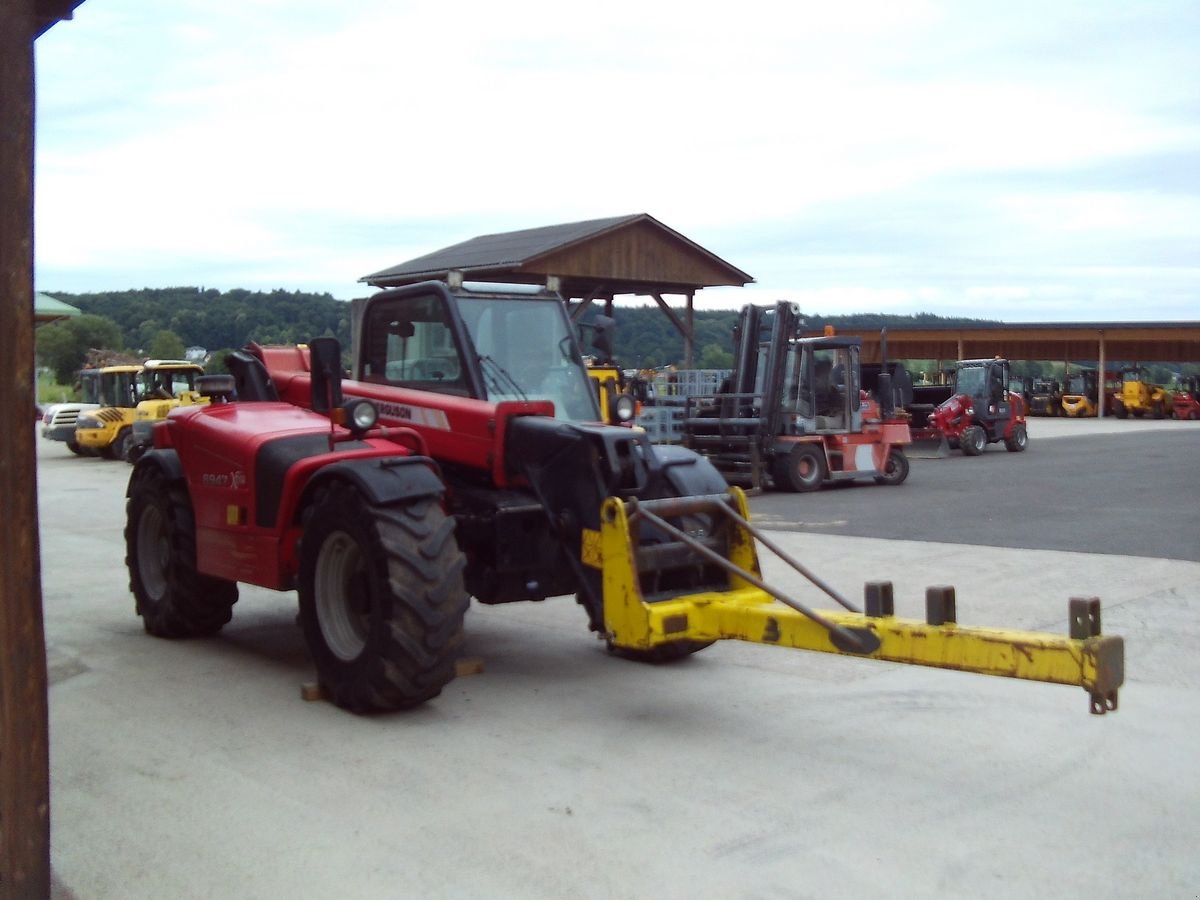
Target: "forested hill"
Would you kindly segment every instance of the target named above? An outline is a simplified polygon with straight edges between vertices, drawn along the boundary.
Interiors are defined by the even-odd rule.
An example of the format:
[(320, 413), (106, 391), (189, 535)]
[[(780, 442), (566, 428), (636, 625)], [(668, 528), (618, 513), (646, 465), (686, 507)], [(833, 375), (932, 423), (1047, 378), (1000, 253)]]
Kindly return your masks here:
[(350, 303), (335, 300), (331, 295), (279, 290), (266, 292), (237, 289), (226, 291), (193, 287), (170, 287), (87, 294), (54, 293), (55, 297), (87, 313), (107, 317), (118, 325), (129, 348), (149, 348), (158, 332), (165, 330), (175, 333), (186, 346), (199, 346), (209, 349), (241, 347), (251, 340), (261, 343), (293, 343), (306, 341), (316, 336), (334, 335), (348, 347), (350, 336)]
[[(348, 348), (350, 340), (350, 304), (328, 295), (279, 290), (261, 292), (238, 289), (227, 291), (194, 287), (172, 287), (85, 294), (54, 293), (58, 298), (88, 313), (109, 318), (120, 328), (127, 348), (150, 348), (156, 335), (165, 330), (175, 333), (185, 345), (212, 349), (240, 347), (251, 341), (262, 343), (294, 343), (325, 335), (334, 335)], [(647, 304), (636, 307), (616, 307), (616, 353), (619, 364), (629, 367), (650, 367), (683, 363), (683, 339), (657, 305)], [(739, 313), (735, 310), (695, 310), (695, 364), (700, 367), (724, 367), (730, 364), (732, 329)], [(924, 313), (908, 316), (865, 314), (841, 316), (804, 313), (809, 329), (819, 331), (826, 323), (845, 328), (872, 328), (901, 325), (949, 326), (982, 322), (966, 318), (946, 318)]]
[[(682, 363), (684, 351), (683, 338), (657, 306), (646, 305), (641, 307), (616, 307), (614, 311), (616, 322), (616, 353), (619, 364), (627, 367), (646, 368)], [(732, 364), (732, 331), (739, 314), (737, 310), (694, 310), (694, 365), (698, 368), (726, 368)], [(990, 320), (942, 317), (926, 313), (911, 315), (865, 314), (843, 315), (825, 315), (805, 312), (806, 331), (820, 333), (827, 324), (838, 328), (871, 329), (899, 326), (951, 327), (957, 325), (980, 324)], [(682, 320), (685, 311), (680, 308), (677, 313)]]

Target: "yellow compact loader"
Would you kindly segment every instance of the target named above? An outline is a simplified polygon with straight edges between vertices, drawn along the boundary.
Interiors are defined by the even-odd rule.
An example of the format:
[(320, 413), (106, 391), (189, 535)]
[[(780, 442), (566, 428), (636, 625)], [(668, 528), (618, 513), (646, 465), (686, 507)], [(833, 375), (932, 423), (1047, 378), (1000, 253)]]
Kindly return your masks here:
[(1149, 381), (1147, 370), (1139, 365), (1122, 369), (1120, 398), (1115, 405), (1115, 412), (1118, 417), (1125, 418), (1130, 415), (1139, 418), (1148, 414), (1156, 419), (1162, 419), (1172, 411), (1173, 396), (1161, 386)]
[(111, 403), (81, 415), (77, 421), (75, 439), (82, 448), (109, 459), (135, 459), (149, 444), (150, 430), (154, 422), (165, 417), (169, 409), (180, 405), (201, 402), (201, 396), (194, 390), (196, 377), (203, 374), (203, 368), (189, 361), (149, 359), (140, 366), (125, 367), (134, 377), (124, 392)]
[(196, 391), (196, 379), (204, 374), (203, 368), (196, 363), (174, 360), (146, 360), (143, 374), (144, 398), (137, 406), (131, 428), (131, 441), (123, 458), (133, 464), (152, 444), (152, 431), (154, 424), (165, 419), (170, 410), (180, 406), (208, 403), (208, 399)]

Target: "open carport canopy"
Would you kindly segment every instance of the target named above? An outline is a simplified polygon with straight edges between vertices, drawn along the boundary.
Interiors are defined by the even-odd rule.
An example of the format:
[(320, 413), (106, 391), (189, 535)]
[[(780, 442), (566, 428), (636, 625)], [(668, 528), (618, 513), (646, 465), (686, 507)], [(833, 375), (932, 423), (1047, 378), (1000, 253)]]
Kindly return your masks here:
[[(889, 327), (886, 332), (886, 354), (889, 359), (921, 359), (950, 360), (996, 357), (1023, 360), (1126, 362), (1200, 362), (1200, 322), (1111, 323), (1019, 324), (1001, 323), (946, 327)], [(862, 360), (869, 362), (881, 362), (881, 333), (877, 330), (839, 329), (840, 333), (860, 336), (863, 340)]]
[[(646, 213), (642, 213), (479, 236), (363, 277), (359, 281), (378, 287), (394, 287), (426, 280), (445, 280), (453, 274), (469, 281), (550, 284), (573, 304), (572, 315), (577, 319), (592, 301), (604, 300), (609, 315), (615, 295), (651, 296), (683, 336), (689, 366), (692, 352), (694, 294), (706, 286), (745, 286), (754, 278)], [(686, 302), (682, 321), (662, 297), (666, 294), (684, 295)]]

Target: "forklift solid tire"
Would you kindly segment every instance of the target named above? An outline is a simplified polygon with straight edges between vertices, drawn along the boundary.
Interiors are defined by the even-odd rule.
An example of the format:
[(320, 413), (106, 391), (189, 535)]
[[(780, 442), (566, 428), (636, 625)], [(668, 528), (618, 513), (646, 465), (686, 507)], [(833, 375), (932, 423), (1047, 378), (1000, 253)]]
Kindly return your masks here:
[(983, 454), (987, 441), (987, 437), (983, 427), (976, 425), (971, 425), (962, 432), (960, 442), (962, 451), (965, 456), (977, 456)]
[(1014, 427), (1012, 436), (1005, 439), (1005, 447), (1010, 452), (1022, 452), (1027, 448), (1028, 442), (1027, 430), (1025, 426), (1019, 424)]
[(826, 477), (826, 465), (823, 453), (815, 444), (801, 443), (794, 445), (786, 456), (775, 457), (774, 480), (778, 489), (794, 492), (811, 492), (820, 488)]
[(349, 484), (336, 482), (325, 487), (309, 509), (300, 550), (299, 597), (301, 624), (322, 687), (335, 704), (356, 713), (411, 708), (435, 697), (455, 677), (455, 665), (463, 641), (463, 620), (469, 601), (462, 579), (465, 560), (454, 535), (454, 520), (446, 516), (437, 497), (424, 496), (387, 506), (374, 506)]
[(142, 618), (145, 632), (158, 637), (179, 638), (206, 636), (216, 633), (230, 620), (238, 595), (237, 583), (197, 573), (194, 516), (186, 488), (178, 482), (172, 483), (155, 465), (134, 469), (130, 484), (125, 535), (127, 553), (126, 560), (136, 611)]
[(76, 441), (72, 440), (68, 440), (66, 444), (68, 448), (73, 454), (81, 456), (91, 455)]
[(904, 452), (898, 448), (894, 448), (889, 451), (883, 473), (874, 477), (876, 484), (894, 486), (902, 484), (909, 476), (910, 464)]

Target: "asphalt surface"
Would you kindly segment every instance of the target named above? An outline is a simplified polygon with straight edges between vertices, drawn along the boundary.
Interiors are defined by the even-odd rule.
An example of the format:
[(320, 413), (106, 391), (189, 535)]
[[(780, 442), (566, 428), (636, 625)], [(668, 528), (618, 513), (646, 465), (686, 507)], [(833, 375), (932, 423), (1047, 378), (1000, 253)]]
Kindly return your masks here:
[[(894, 580), (899, 614), (919, 617), (925, 585), (955, 584), (961, 624), (1065, 631), (1068, 597), (1100, 596), (1105, 631), (1126, 639), (1126, 681), (1117, 713), (1089, 717), (1083, 690), (723, 641), (677, 665), (645, 666), (607, 656), (571, 598), (469, 611), (466, 655), (483, 661), (483, 673), (455, 679), (434, 702), (407, 713), (358, 718), (299, 694), (314, 677), (296, 620), (295, 595), (244, 587), (231, 624), (212, 640), (164, 641), (143, 634), (123, 566), (124, 464), (72, 457), (64, 446), (38, 440), (43, 598), (50, 678), (52, 860), (58, 895), (90, 900), (113, 898), (459, 898), (1122, 897), (1195, 898), (1200, 891), (1200, 792), (1195, 749), (1200, 742), (1200, 563), (1178, 558), (1021, 548), (1012, 538), (1029, 520), (1009, 521), (1008, 473), (1028, 480), (1045, 459), (1096, 463), (1096, 449), (1111, 447), (1099, 423), (1086, 423), (1060, 438), (1035, 423), (1030, 453), (916, 464), (910, 484), (753, 499), (751, 507), (781, 545), (853, 599), (867, 580)], [(1177, 423), (1138, 424), (1146, 452), (1195, 458), (1200, 429), (1177, 438)], [(961, 471), (975, 489), (977, 529), (928, 530), (963, 489), (944, 486)], [(870, 522), (908, 523), (906, 540), (851, 535), (835, 521), (859, 521), (854, 505), (879, 499)], [(1195, 477), (1166, 496), (1173, 528), (1197, 528)], [(813, 606), (831, 605), (776, 560), (765, 558), (766, 577)], [(1045, 475), (1040, 507), (1078, 502), (1078, 481)], [(1161, 532), (1159, 510), (1144, 506), (1133, 522), (1142, 531)]]
[[(832, 534), (1019, 548), (1118, 554), (1200, 561), (1200, 423), (1119, 421), (1105, 427), (1105, 422), (1034, 420), (1030, 422), (1031, 439), (1026, 452), (1009, 453), (1001, 443), (990, 444), (983, 455), (972, 458), (955, 451), (940, 459), (912, 458), (909, 479), (900, 487), (882, 488), (869, 481), (841, 482), (804, 496), (769, 492), (755, 498), (752, 504), (759, 522), (767, 527)], [(920, 491), (919, 515), (909, 493)]]

